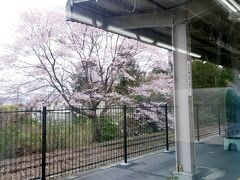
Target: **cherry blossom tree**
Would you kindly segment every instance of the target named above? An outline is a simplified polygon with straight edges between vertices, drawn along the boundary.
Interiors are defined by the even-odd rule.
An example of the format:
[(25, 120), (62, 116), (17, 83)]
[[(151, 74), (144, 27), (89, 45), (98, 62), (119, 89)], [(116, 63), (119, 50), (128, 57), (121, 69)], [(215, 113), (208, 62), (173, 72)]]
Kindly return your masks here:
[[(171, 74), (164, 72), (154, 72), (153, 70), (166, 68), (166, 63), (168, 58), (169, 52), (156, 47), (144, 44), (132, 39), (127, 38), (85, 25), (78, 23), (66, 22), (63, 14), (56, 12), (37, 11), (33, 10), (25, 13), (21, 15), (21, 22), (17, 29), (17, 35), (15, 43), (8, 46), (8, 54), (1, 58), (8, 62), (10, 68), (14, 69), (15, 74), (22, 78), (18, 78), (18, 82), (13, 81), (7, 92), (21, 92), (25, 97), (28, 96), (32, 104), (49, 105), (54, 103), (68, 106), (74, 111), (80, 112), (92, 118), (97, 118), (96, 110), (99, 106), (103, 107), (100, 116), (104, 115), (110, 106), (120, 103), (131, 104), (137, 103), (136, 96), (150, 97), (155, 94), (163, 95), (165, 97), (170, 95), (172, 87)], [(92, 110), (90, 111), (83, 111), (84, 108)]]

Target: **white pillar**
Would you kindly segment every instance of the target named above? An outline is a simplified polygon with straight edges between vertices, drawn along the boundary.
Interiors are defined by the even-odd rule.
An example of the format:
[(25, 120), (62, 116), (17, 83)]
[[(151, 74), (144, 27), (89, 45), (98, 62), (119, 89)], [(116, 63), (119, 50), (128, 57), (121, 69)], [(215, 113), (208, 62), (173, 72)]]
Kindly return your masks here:
[(173, 40), (174, 46), (176, 50), (174, 53), (174, 90), (175, 122), (176, 138), (175, 136), (176, 144), (176, 175), (181, 179), (191, 179), (195, 171), (194, 132), (193, 106), (192, 89), (191, 63), (191, 58), (187, 53), (191, 52), (190, 47), (190, 36), (188, 30), (187, 15), (187, 11), (181, 10), (177, 10), (175, 17), (175, 25), (173, 31)]

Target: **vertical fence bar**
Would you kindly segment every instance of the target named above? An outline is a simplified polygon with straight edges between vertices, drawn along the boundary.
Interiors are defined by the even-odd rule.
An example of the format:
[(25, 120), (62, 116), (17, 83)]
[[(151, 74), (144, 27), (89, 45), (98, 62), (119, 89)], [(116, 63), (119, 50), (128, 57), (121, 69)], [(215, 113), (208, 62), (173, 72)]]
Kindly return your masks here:
[(221, 117), (220, 110), (221, 110), (220, 107), (221, 109), (220, 104), (218, 104), (218, 125), (219, 137), (221, 134)]
[(46, 107), (43, 107), (42, 116), (42, 180), (46, 180), (46, 127), (47, 111)]
[(199, 142), (200, 141), (200, 137), (199, 126), (199, 106), (200, 105), (196, 104), (196, 118), (197, 132), (197, 141)]
[(124, 137), (124, 163), (127, 163), (127, 115), (126, 114), (127, 108), (125, 104), (123, 107), (124, 118), (124, 122), (123, 126), (124, 130), (123, 129)]
[(233, 104), (234, 108), (234, 123), (238, 122), (236, 120), (236, 104), (235, 103)]
[(169, 139), (168, 124), (168, 105), (167, 104), (164, 106), (165, 110), (165, 126), (166, 140), (166, 150), (168, 153), (169, 149)]

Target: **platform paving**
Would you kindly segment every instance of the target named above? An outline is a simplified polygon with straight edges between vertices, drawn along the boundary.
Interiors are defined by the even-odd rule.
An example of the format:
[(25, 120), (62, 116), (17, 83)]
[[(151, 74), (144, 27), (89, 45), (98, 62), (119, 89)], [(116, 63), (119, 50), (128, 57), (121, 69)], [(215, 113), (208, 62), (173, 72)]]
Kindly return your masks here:
[[(131, 159), (129, 165), (121, 165), (120, 163), (114, 164), (109, 166), (96, 169), (88, 172), (76, 174), (73, 176), (64, 178), (64, 180), (74, 179), (77, 180), (143, 180), (147, 180), (176, 179), (172, 174), (175, 170), (175, 153), (174, 148), (171, 152), (167, 153), (161, 151), (149, 154), (133, 159)], [(223, 138), (217, 136), (202, 140), (200, 143), (196, 143), (196, 174), (195, 179), (206, 179), (210, 180), (214, 179), (223, 180), (240, 180), (240, 152), (236, 151), (224, 151), (223, 144)]]

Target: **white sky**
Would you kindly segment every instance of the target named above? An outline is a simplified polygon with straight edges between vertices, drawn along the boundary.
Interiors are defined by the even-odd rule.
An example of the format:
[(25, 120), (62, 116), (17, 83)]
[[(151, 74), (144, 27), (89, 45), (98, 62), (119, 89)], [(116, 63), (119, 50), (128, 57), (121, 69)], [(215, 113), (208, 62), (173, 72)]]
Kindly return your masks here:
[[(18, 24), (19, 16), (20, 13), (26, 11), (30, 9), (45, 9), (50, 10), (56, 8), (61, 9), (65, 12), (65, 5), (67, 1), (68, 0), (0, 0), (0, 55), (5, 53), (4, 52), (4, 44), (8, 44), (13, 42), (14, 41), (15, 33), (15, 29), (14, 27)], [(0, 77), (1, 84), (3, 80), (8, 81), (9, 79), (16, 78), (19, 76), (16, 72), (10, 71), (12, 70), (1, 69), (0, 72)], [(2, 93), (2, 89), (1, 87), (0, 92), (1, 93)]]
[(14, 35), (14, 24), (17, 24), (18, 18), (20, 13), (29, 9), (52, 9), (58, 7), (62, 8), (64, 12), (66, 1), (68, 0), (0, 0), (0, 28), (0, 44), (12, 42)]

